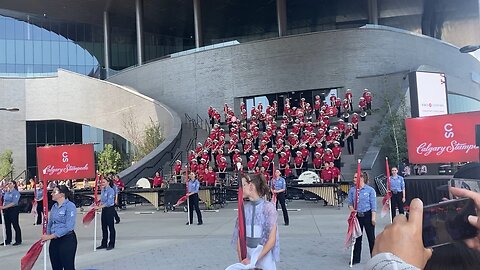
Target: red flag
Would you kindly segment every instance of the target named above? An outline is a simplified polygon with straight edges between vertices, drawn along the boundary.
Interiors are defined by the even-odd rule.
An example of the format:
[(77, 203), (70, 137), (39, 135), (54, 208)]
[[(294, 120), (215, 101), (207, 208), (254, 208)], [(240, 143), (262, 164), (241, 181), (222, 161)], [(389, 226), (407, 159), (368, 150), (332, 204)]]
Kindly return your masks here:
[(98, 174), (95, 179), (94, 194), (94, 203), (92, 204), (92, 208), (85, 214), (82, 220), (82, 222), (84, 226), (88, 226), (92, 221), (95, 218), (96, 210), (94, 207), (98, 205), (98, 197), (97, 199), (98, 193)]
[(352, 246), (355, 242), (356, 238), (357, 238), (362, 235), (362, 231), (359, 224), (356, 214), (356, 211), (358, 207), (359, 194), (360, 186), (360, 177), (361, 173), (360, 164), (360, 158), (357, 163), (356, 191), (355, 194), (354, 207), (355, 211), (351, 212), (348, 219), (348, 226), (347, 235), (345, 243), (346, 248), (348, 248)]
[(37, 203), (36, 198), (37, 194), (36, 187), (36, 177), (35, 175), (33, 187), (34, 197), (32, 203), (32, 209), (31, 213), (34, 215), (37, 215)]
[(390, 171), (388, 161), (388, 157), (386, 157), (386, 169), (387, 187), (387, 193), (384, 197), (382, 201), (382, 205), (381, 217), (383, 218), (390, 210), (391, 196), (390, 177)]
[(240, 181), (238, 181), (238, 191), (237, 196), (238, 216), (239, 236), (240, 252), (241, 258), (242, 260), (246, 258), (247, 257), (246, 236), (245, 214), (244, 210), (243, 191), (243, 187), (241, 178), (240, 176)]
[(178, 206), (184, 202), (186, 201), (188, 196), (186, 195), (183, 196), (178, 200), (174, 206)]
[(42, 240), (38, 240), (38, 241), (34, 243), (28, 251), (21, 259), (21, 270), (28, 270), (32, 269), (39, 256), (42, 251), (42, 248), (44, 244)]

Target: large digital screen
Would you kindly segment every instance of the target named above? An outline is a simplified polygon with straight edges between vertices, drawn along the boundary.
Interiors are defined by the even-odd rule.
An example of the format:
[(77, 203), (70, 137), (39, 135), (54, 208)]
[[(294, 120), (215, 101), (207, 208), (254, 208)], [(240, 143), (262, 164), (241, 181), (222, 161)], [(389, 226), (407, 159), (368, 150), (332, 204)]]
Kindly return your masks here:
[(412, 117), (422, 117), (448, 114), (447, 96), (446, 77), (444, 73), (420, 72), (413, 72), (409, 74), (410, 90), (411, 110)]

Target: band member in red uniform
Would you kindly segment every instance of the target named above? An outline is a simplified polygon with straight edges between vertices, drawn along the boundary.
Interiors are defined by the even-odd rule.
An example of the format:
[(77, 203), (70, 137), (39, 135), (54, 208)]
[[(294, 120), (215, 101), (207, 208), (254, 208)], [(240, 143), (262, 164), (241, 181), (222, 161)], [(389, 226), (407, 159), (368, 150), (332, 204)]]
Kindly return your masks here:
[(352, 89), (347, 89), (345, 96), (345, 99), (347, 99), (349, 103), (350, 109), (350, 111), (353, 111), (353, 96), (351, 90)]
[(321, 179), (322, 183), (328, 183), (332, 182), (333, 177), (332, 175), (332, 171), (330, 169), (329, 162), (325, 161), (324, 163), (324, 167), (321, 172)]
[(337, 110), (337, 116), (339, 119), (341, 115), (342, 101), (340, 98), (337, 98), (335, 101), (335, 106)]
[(304, 162), (302, 157), (302, 153), (301, 151), (297, 151), (296, 154), (296, 156), (294, 160), (294, 167), (296, 171), (297, 176), (298, 178), (303, 171), (303, 162)]
[(233, 157), (233, 163), (231, 164), (232, 168), (236, 169), (234, 168), (236, 168), (236, 163), (238, 162), (238, 158), (240, 158), (241, 154), (240, 155), (240, 151), (239, 149), (235, 149)]
[(159, 172), (156, 172), (154, 177), (153, 180), (153, 188), (158, 188), (162, 187), (163, 181), (163, 177), (161, 176)]
[(361, 111), (364, 112), (367, 110), (367, 105), (364, 97), (360, 97), (359, 104), (358, 106)]
[(287, 164), (285, 170), (285, 175), (284, 173), (285, 178), (287, 178), (291, 176), (293, 172), (292, 171), (292, 170), (289, 165), (290, 164)]
[(322, 165), (322, 158), (320, 153), (316, 152), (315, 155), (314, 159), (313, 160), (313, 166), (314, 170), (318, 173), (321, 169)]
[(206, 170), (204, 175), (204, 179), (206, 186), (214, 186), (216, 181), (216, 173), (214, 172), (212, 167), (211, 166), (207, 169)]
[(330, 106), (335, 106), (336, 96), (335, 95), (331, 95), (329, 99), (330, 101)]
[(322, 102), (319, 95), (316, 95), (315, 97), (314, 106), (315, 116), (317, 120), (320, 114), (320, 110), (322, 103)]
[(334, 157), (331, 149), (329, 148), (327, 148), (324, 155), (323, 160), (324, 162), (328, 162), (329, 163), (334, 161)]
[(306, 144), (303, 144), (302, 143), (300, 152), (301, 150), (303, 160), (303, 164), (302, 168), (305, 170), (309, 169), (308, 168), (308, 159), (310, 155), (310, 153), (308, 149), (305, 147), (307, 147)]
[(354, 132), (354, 139), (358, 139), (358, 127), (359, 121), (357, 112), (356, 114), (355, 112), (352, 116), (351, 122), (353, 126)]
[(338, 141), (334, 141), (334, 147), (332, 149), (332, 153), (334, 157), (334, 161), (335, 167), (339, 168), (339, 170), (341, 166), (341, 162), (342, 146), (341, 148)]
[(337, 182), (337, 184), (340, 180), (340, 169), (334, 166), (334, 165), (331, 161), (329, 167), (329, 168), (332, 173), (332, 181), (333, 183)]
[(253, 173), (255, 172), (255, 168), (257, 164), (257, 161), (253, 155), (251, 155), (248, 162), (247, 163), (247, 167), (248, 173)]
[(279, 169), (283, 176), (284, 174), (285, 176), (285, 169), (288, 163), (288, 159), (286, 157), (286, 153), (284, 152), (280, 152), (280, 157), (278, 163), (279, 161)]
[(264, 156), (263, 158), (262, 165), (263, 169), (264, 167), (267, 172), (270, 167), (271, 162), (268, 156)]
[(345, 98), (342, 103), (343, 111), (344, 112), (348, 113), (350, 110), (350, 104), (346, 98)]
[(367, 92), (364, 98), (365, 98), (365, 100), (367, 108), (368, 113), (371, 114), (371, 112), (372, 106), (371, 108), (372, 102), (372, 96), (371, 92), (367, 91)]
[(354, 153), (354, 131), (352, 123), (348, 123), (348, 124), (345, 130), (345, 139), (344, 139), (347, 143), (347, 148), (349, 155), (353, 155)]
[(175, 180), (178, 181), (181, 179), (182, 163), (180, 160), (176, 160), (174, 167), (174, 170)]

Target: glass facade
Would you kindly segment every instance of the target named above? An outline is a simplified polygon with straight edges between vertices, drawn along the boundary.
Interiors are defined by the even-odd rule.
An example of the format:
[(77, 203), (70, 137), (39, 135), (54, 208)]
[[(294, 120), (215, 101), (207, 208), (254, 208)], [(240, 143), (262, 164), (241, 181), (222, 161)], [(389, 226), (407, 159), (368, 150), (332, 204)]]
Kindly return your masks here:
[(24, 21), (4, 16), (0, 16), (0, 75), (6, 76), (29, 77), (48, 75), (56, 72), (58, 68), (62, 68), (86, 75), (93, 76), (98, 73), (100, 64), (94, 54), (102, 52), (103, 40), (103, 36), (94, 33), (94, 29), (88, 25), (84, 24), (70, 23), (60, 23), (49, 20), (36, 19), (32, 17), (26, 17), (26, 21)]
[(480, 111), (480, 101), (472, 98), (461, 95), (449, 93), (448, 96), (448, 106), (449, 112), (450, 114), (457, 113), (465, 112)]

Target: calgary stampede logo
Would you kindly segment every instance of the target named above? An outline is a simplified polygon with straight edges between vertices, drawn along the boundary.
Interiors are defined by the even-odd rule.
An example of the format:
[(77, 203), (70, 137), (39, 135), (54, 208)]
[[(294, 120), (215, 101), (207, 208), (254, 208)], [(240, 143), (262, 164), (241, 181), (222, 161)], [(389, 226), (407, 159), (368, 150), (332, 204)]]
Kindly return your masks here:
[(78, 173), (80, 171), (88, 171), (89, 169), (88, 163), (83, 166), (81, 166), (81, 167), (68, 164), (65, 165), (65, 167), (56, 167), (52, 165), (49, 165), (47, 166), (42, 170), (44, 175), (59, 175), (63, 173), (67, 173), (72, 172)]
[(478, 146), (471, 144), (457, 142), (456, 140), (452, 140), (450, 144), (450, 145), (439, 146), (435, 146), (430, 143), (424, 142), (419, 145), (416, 149), (417, 154), (428, 156), (432, 154), (437, 154), (435, 155), (440, 156), (446, 152), (448, 153), (452, 153), (455, 151), (463, 151), (467, 154), (469, 151), (474, 150), (479, 148)]

